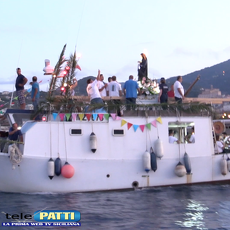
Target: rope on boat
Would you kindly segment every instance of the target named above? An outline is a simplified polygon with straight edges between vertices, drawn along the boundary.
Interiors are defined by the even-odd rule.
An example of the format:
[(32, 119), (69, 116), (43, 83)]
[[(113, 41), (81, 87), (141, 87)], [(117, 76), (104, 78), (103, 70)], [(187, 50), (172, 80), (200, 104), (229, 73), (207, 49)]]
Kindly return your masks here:
[(11, 145), (9, 153), (10, 157), (10, 162), (12, 163), (13, 167), (13, 169), (15, 169), (15, 165), (19, 165), (21, 163), (22, 159), (22, 154), (20, 150), (15, 143)]

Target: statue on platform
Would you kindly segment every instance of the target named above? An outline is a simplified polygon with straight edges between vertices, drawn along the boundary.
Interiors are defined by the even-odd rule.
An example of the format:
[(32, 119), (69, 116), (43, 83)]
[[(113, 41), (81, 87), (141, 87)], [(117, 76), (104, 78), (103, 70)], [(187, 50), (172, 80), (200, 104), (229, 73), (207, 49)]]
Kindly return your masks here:
[(138, 81), (142, 81), (142, 79), (144, 76), (147, 80), (148, 78), (148, 63), (146, 55), (143, 53), (141, 53), (142, 61), (137, 62), (139, 63), (138, 68)]

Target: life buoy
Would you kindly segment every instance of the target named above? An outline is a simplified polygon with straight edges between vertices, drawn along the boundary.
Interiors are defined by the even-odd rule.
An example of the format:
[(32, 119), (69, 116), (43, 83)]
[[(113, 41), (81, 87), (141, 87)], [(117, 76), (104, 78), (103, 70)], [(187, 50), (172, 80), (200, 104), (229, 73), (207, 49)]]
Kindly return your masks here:
[(50, 158), (48, 162), (48, 176), (52, 181), (53, 176), (54, 178), (55, 171), (55, 167), (54, 162), (52, 158)]
[(175, 171), (175, 173), (178, 177), (182, 177), (186, 174), (186, 170), (184, 165), (180, 162), (176, 165), (175, 169), (174, 173)]
[(155, 141), (154, 145), (155, 149), (155, 153), (157, 157), (161, 159), (162, 158), (164, 154), (163, 147), (163, 143), (159, 138)]
[(151, 169), (150, 158), (150, 154), (147, 150), (143, 155), (143, 162), (144, 170), (148, 173)]
[(184, 163), (186, 170), (187, 174), (191, 174), (191, 164), (189, 156), (185, 151), (184, 158)]

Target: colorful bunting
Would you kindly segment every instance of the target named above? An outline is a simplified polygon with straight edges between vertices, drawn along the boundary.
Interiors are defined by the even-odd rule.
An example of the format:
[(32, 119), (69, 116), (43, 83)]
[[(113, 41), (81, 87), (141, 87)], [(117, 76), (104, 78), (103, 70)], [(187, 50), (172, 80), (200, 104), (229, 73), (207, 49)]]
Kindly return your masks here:
[(98, 115), (94, 113), (95, 114), (92, 114), (94, 122), (96, 120)]
[(26, 92), (30, 93), (32, 90), (32, 88), (30, 88), (26, 90), (28, 91)]
[(139, 125), (139, 126), (143, 133), (145, 126), (146, 125)]
[(110, 114), (114, 121), (115, 119), (116, 121), (116, 114), (114, 113), (112, 113)]
[(72, 113), (72, 121), (76, 121), (77, 114), (76, 113)]
[(138, 129), (139, 125), (133, 125), (133, 126), (135, 133), (137, 129)]
[(155, 120), (150, 123), (155, 127), (157, 127), (156, 120)]
[(88, 120), (89, 122), (92, 114), (85, 114)]
[(56, 120), (58, 113), (52, 113), (54, 121), (55, 120)]
[(127, 123), (128, 130), (134, 125), (130, 123), (129, 123)]
[(60, 113), (59, 116), (62, 122), (64, 120), (65, 114), (64, 113)]
[(71, 115), (70, 113), (66, 113), (65, 115), (68, 122)]
[(147, 123), (149, 124), (146, 124), (146, 126), (150, 131), (151, 129), (151, 123)]
[(155, 120), (157, 121), (161, 124), (162, 124), (162, 120), (161, 117), (159, 117)]
[(116, 119), (117, 120), (121, 120), (121, 117), (117, 116)]
[(109, 118), (109, 114), (104, 114), (105, 119), (108, 120)]
[(78, 114), (80, 120), (82, 121), (83, 117), (84, 119), (84, 114)]
[[(104, 114), (98, 114), (98, 116), (101, 122), (103, 120)], [(109, 115), (108, 113), (107, 115)], [(105, 113), (105, 115), (106, 115), (106, 114)], [(107, 118), (107, 120), (108, 120), (108, 119)]]
[(14, 100), (18, 100), (18, 96), (14, 98), (12, 99)]
[(121, 122), (121, 126), (125, 125), (127, 122), (126, 121), (122, 119)]

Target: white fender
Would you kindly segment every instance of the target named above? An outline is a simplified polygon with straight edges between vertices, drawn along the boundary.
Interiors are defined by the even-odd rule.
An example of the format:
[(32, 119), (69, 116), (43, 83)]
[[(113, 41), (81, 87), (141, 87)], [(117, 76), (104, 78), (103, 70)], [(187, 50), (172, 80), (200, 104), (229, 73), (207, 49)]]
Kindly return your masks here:
[(92, 132), (90, 135), (90, 148), (93, 153), (95, 153), (97, 149), (97, 139), (96, 135)]
[(179, 177), (183, 177), (186, 173), (186, 169), (184, 165), (180, 162), (176, 165), (175, 170), (176, 171), (174, 171), (177, 176)]
[(148, 173), (151, 169), (151, 160), (150, 153), (146, 151), (143, 155), (143, 162), (144, 170)]
[(221, 160), (220, 164), (221, 168), (221, 174), (225, 176), (226, 175), (228, 170), (227, 169), (227, 162), (224, 158), (224, 156)]
[(53, 159), (51, 157), (48, 162), (48, 176), (51, 180), (54, 176), (55, 174), (55, 164)]
[(161, 159), (162, 158), (164, 154), (163, 147), (163, 143), (159, 138), (155, 141), (154, 145), (155, 149), (155, 153), (157, 157)]

